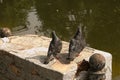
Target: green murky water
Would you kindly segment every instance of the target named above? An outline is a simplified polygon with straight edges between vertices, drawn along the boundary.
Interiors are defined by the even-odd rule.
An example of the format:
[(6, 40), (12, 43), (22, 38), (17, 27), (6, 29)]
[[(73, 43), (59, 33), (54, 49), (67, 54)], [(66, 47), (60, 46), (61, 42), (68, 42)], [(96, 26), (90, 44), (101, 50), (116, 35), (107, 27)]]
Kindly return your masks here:
[(4, 0), (0, 0), (0, 26), (12, 28), (14, 35), (29, 34), (33, 34), (44, 35), (49, 37), (52, 30), (55, 30), (59, 36), (63, 40), (69, 41), (74, 34), (76, 30), (77, 27), (82, 24), (86, 26), (86, 38), (87, 42), (91, 47), (102, 50), (112, 53), (113, 57), (113, 80), (119, 80), (120, 78), (120, 52), (120, 0), (53, 0)]

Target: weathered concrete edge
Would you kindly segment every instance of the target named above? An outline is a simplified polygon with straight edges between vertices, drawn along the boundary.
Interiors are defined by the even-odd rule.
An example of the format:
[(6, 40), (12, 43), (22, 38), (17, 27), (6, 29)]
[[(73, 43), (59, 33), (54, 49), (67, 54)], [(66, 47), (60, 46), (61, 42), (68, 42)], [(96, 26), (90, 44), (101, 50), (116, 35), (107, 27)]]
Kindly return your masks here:
[[(14, 58), (16, 64), (17, 63), (17, 60), (21, 61), (22, 60), (22, 62), (26, 63), (26, 66), (24, 67), (29, 68), (30, 67), (30, 65), (36, 66), (37, 70), (40, 71), (40, 73), (42, 73), (42, 75), (45, 78), (50, 80), (62, 80), (63, 77), (63, 74), (60, 73), (56, 71), (51, 70), (50, 69), (44, 66), (44, 67), (29, 61), (29, 60), (25, 60), (25, 59), (19, 57), (13, 54), (10, 54), (9, 52), (3, 50), (0, 50), (0, 56), (4, 56), (5, 55), (6, 56), (6, 55), (10, 57)], [(11, 76), (11, 78), (13, 78), (13, 80), (18, 80), (17, 78), (15, 79), (13, 78), (14, 76)], [(8, 78), (4, 75), (4, 78)], [(53, 76), (53, 75), (57, 75), (57, 76)], [(25, 76), (28, 77), (30, 79), (29, 76)], [(27, 73), (28, 75), (29, 73)], [(28, 62), (28, 65), (27, 65)], [(2, 51), (2, 53), (1, 52)], [(21, 65), (23, 65), (21, 64)], [(58, 76), (58, 75), (60, 75)], [(4, 51), (4, 52), (3, 51)], [(32, 67), (32, 66), (31, 66)], [(46, 69), (47, 68), (47, 69)], [(38, 72), (39, 73), (39, 72)], [(26, 74), (25, 74), (26, 75)], [(51, 77), (52, 76), (52, 77)]]
[[(74, 78), (74, 74), (76, 72), (76, 68), (71, 69), (71, 71), (64, 73), (64, 75), (61, 73), (56, 71), (54, 71), (43, 65), (42, 67), (41, 65), (38, 64), (36, 64), (30, 61), (20, 57), (14, 54), (13, 54), (10, 52), (7, 51), (7, 54), (16, 57), (16, 58), (19, 58), (22, 59), (23, 61), (28, 62), (38, 66), (42, 68), (41, 69), (45, 69), (48, 70), (47, 73), (52, 73), (52, 75), (50, 74), (51, 76), (48, 76), (48, 79), (53, 80), (55, 79), (56, 80), (57, 79), (57, 80), (71, 80), (71, 78)], [(112, 55), (109, 53), (108, 52), (104, 52), (104, 51), (98, 50), (91, 48), (92, 50), (95, 50), (93, 51), (94, 53), (99, 53), (102, 54), (103, 56), (105, 56), (106, 59), (107, 59), (107, 66), (106, 67), (107, 68), (106, 76), (107, 77), (106, 80), (111, 80), (111, 76), (112, 74), (111, 74), (112, 69), (111, 69), (111, 64), (112, 64), (111, 58), (112, 59)], [(59, 79), (55, 78), (53, 79), (53, 77), (51, 77), (53, 75), (53, 73), (55, 73), (54, 75), (58, 74), (60, 76)], [(49, 72), (49, 71), (51, 71)], [(46, 74), (46, 73), (45, 73)], [(61, 75), (61, 76), (60, 75)], [(45, 77), (46, 77), (46, 76)], [(55, 77), (55, 76), (54, 77)]]

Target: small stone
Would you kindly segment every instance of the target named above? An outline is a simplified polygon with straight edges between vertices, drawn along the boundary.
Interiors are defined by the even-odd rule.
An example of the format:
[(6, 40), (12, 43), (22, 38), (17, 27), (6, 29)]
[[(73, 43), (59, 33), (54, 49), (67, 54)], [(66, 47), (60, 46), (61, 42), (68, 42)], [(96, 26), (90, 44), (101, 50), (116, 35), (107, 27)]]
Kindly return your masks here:
[(12, 36), (11, 30), (9, 28), (5, 27), (4, 28), (0, 28), (0, 37), (2, 38)]

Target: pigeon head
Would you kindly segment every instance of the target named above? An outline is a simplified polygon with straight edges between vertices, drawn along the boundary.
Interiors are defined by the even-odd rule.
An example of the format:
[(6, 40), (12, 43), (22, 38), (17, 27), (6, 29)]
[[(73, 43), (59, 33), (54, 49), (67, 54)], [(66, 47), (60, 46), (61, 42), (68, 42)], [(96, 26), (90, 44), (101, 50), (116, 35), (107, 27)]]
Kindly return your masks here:
[(52, 39), (54, 40), (58, 40), (59, 39), (56, 34), (55, 31), (52, 31)]
[(79, 26), (74, 37), (75, 39), (79, 39), (82, 35), (82, 28), (80, 27)]

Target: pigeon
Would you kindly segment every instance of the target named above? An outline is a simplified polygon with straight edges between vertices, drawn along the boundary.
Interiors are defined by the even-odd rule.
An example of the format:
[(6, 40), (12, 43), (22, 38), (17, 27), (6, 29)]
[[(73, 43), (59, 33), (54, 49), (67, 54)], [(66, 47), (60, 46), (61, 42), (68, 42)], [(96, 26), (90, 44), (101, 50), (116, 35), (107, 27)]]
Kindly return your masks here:
[(62, 42), (57, 36), (54, 30), (52, 33), (52, 39), (50, 43), (48, 51), (46, 60), (45, 60), (44, 64), (48, 64), (49, 62), (50, 61), (54, 58), (58, 59), (58, 55), (57, 57), (58, 53), (60, 53), (60, 52), (62, 48)]
[(82, 29), (83, 31), (82, 27), (78, 27), (77, 31), (73, 38), (73, 39), (70, 40), (69, 49), (68, 58), (66, 59), (73, 60), (74, 60), (74, 58), (78, 56), (81, 51), (83, 50), (86, 45), (86, 43), (83, 33)]
[(5, 28), (0, 28), (0, 38), (2, 38), (12, 36), (11, 30), (9, 28), (3, 27)]

